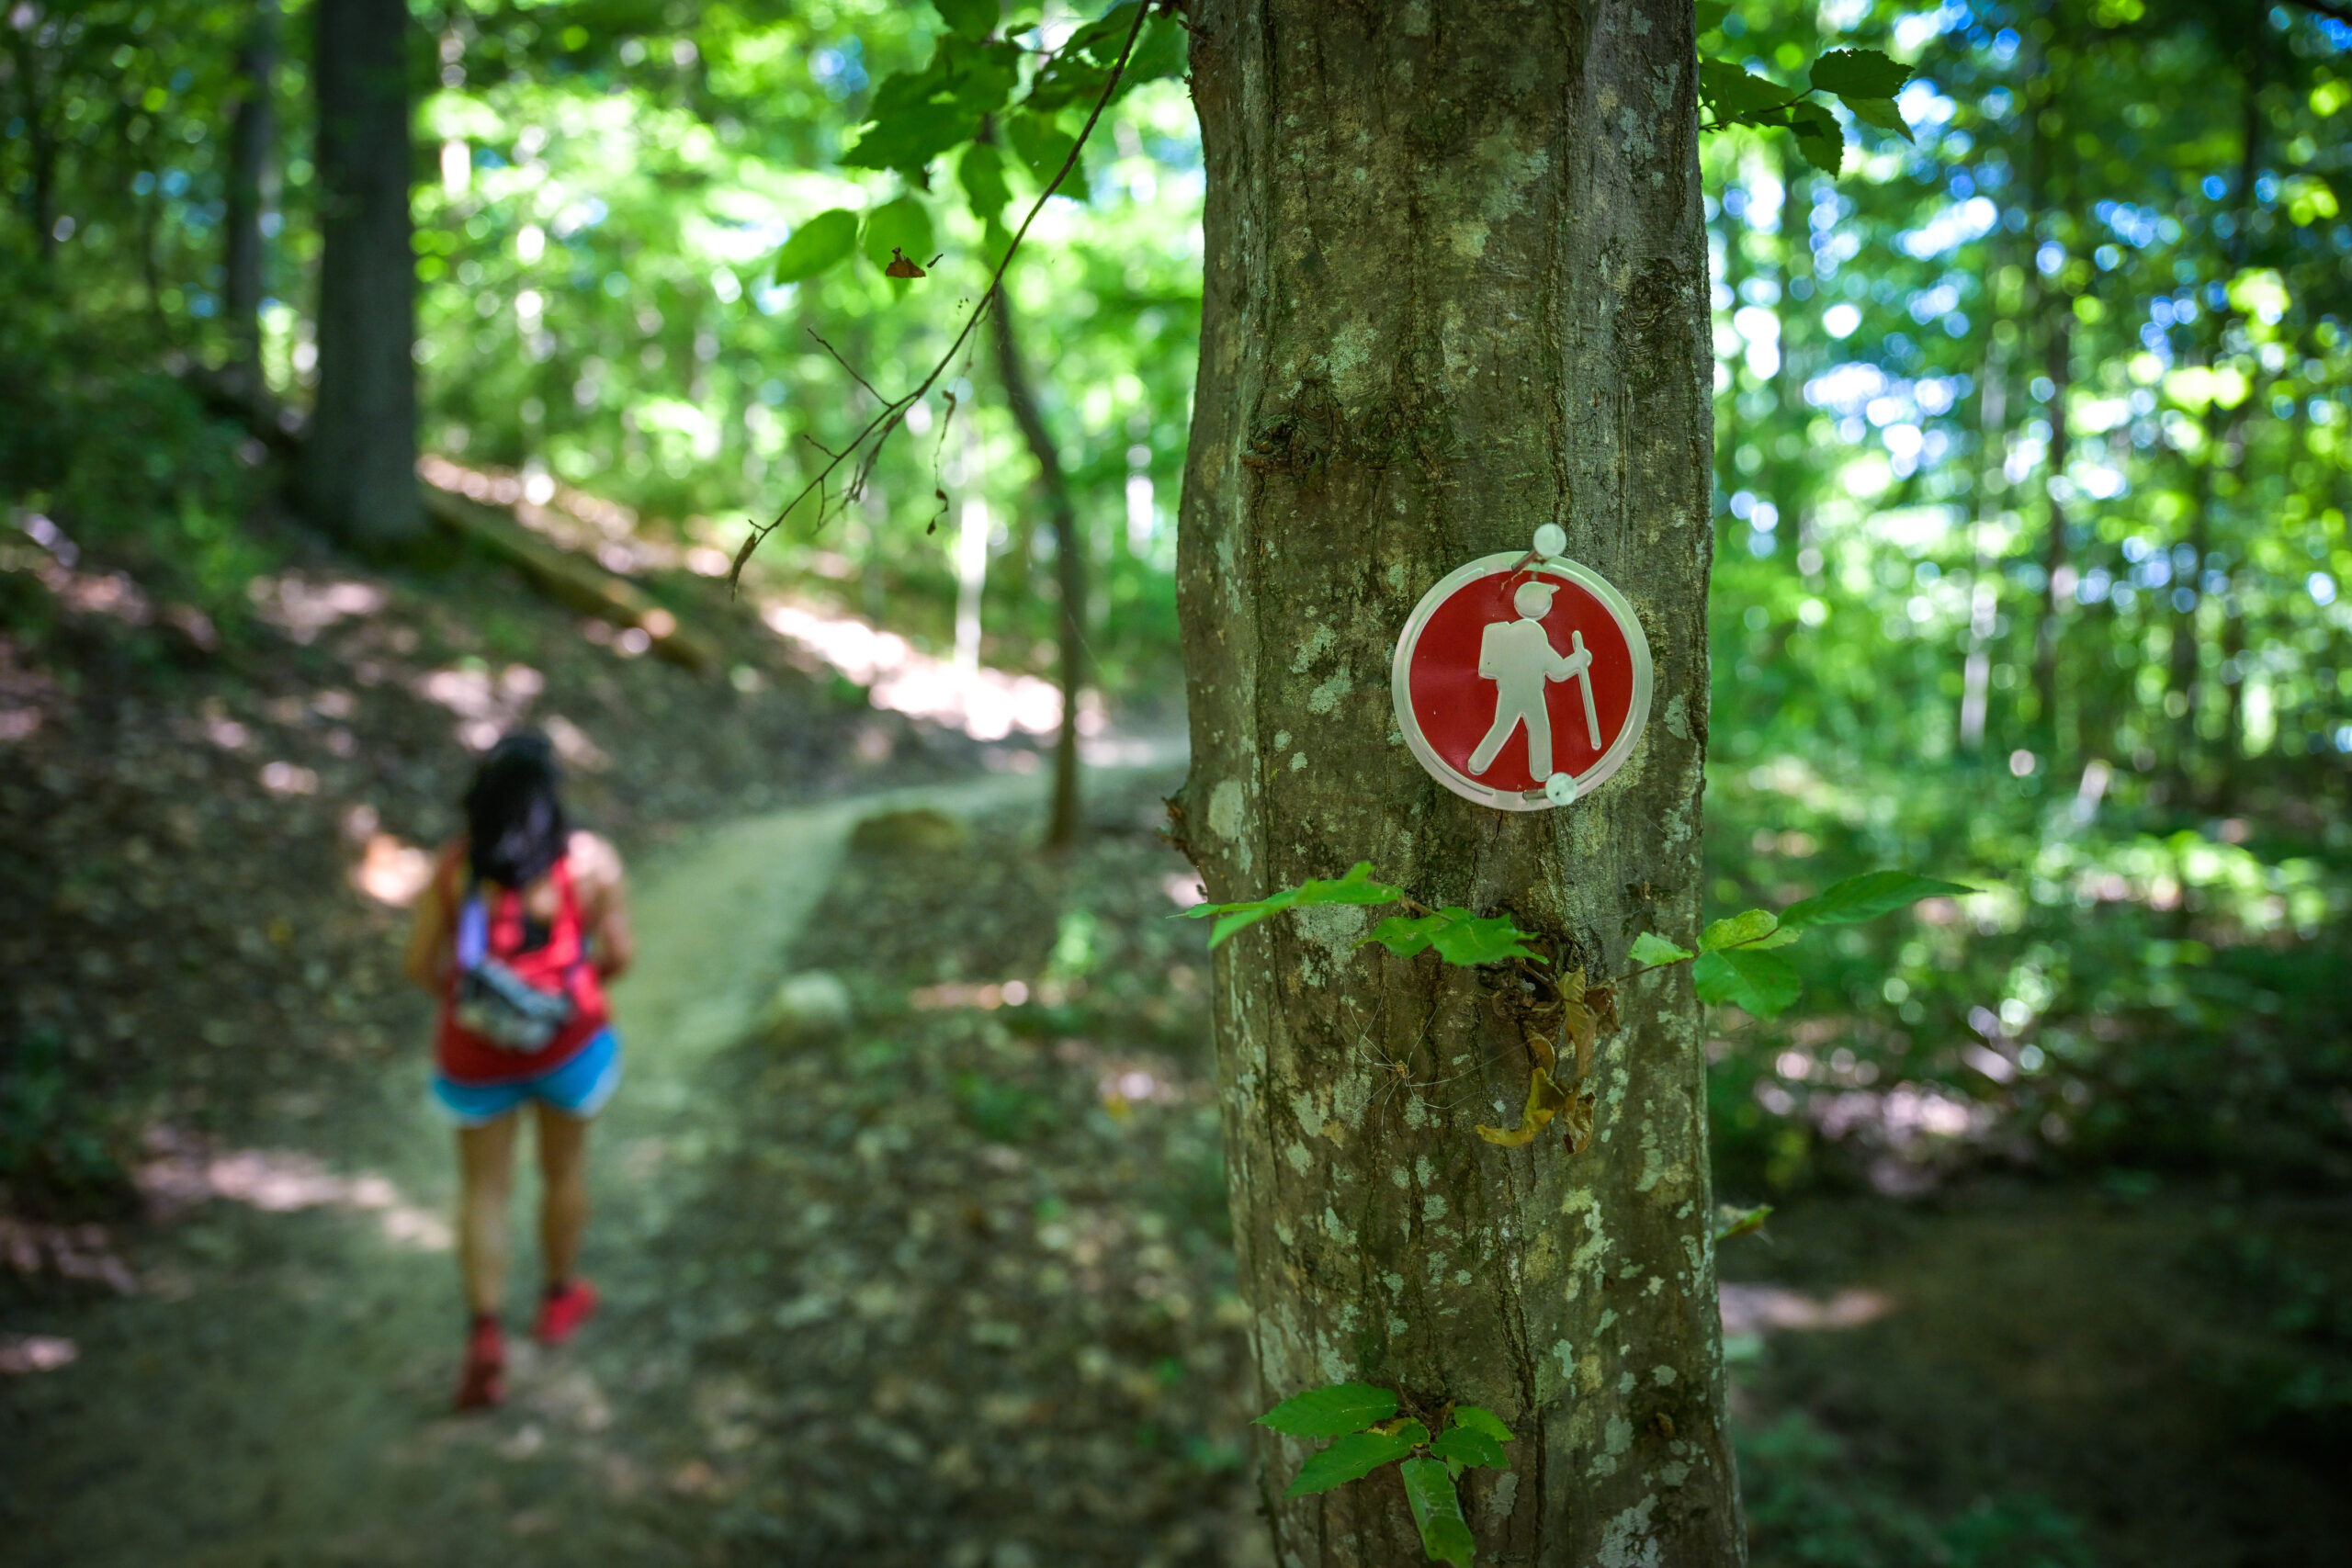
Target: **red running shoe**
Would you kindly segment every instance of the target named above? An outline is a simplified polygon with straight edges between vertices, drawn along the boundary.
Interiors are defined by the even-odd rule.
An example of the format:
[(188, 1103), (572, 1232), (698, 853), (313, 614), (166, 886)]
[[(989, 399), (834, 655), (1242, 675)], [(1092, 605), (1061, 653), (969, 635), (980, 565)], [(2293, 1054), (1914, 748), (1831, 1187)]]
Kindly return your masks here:
[(504, 1396), (503, 1371), (504, 1359), (503, 1331), (496, 1317), (485, 1316), (476, 1320), (469, 1337), (465, 1362), (453, 1406), (460, 1412), (487, 1408), (500, 1404)]
[(557, 1346), (566, 1343), (593, 1314), (600, 1300), (596, 1292), (587, 1281), (575, 1280), (550, 1290), (542, 1301), (534, 1335), (543, 1345)]

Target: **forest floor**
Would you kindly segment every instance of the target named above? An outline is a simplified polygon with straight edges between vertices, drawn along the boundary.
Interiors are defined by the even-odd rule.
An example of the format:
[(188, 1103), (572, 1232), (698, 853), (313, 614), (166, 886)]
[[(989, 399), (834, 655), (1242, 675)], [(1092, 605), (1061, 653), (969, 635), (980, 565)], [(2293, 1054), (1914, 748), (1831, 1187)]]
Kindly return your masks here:
[[(405, 584), (313, 570), (296, 602), (355, 582), (386, 597), (240, 671), (156, 675), (62, 643), (10, 656), (43, 717), (0, 755), (0, 804), (13, 848), (1, 957), (20, 1040), (51, 1039), (54, 1083), (106, 1088), (114, 1120), (57, 1127), (63, 1090), (35, 1105), (22, 1056), (0, 1107), (59, 1150), (110, 1140), (137, 1172), (135, 1210), (0, 1209), (0, 1562), (12, 1565), (852, 1562), (981, 1568), (1263, 1562), (1242, 1444), (1253, 1406), (1226, 1239), (1200, 926), (1167, 918), (1194, 895), (1189, 871), (1155, 835), (1167, 767), (1094, 773), (1088, 841), (1066, 859), (1036, 852), (1036, 775), (990, 770), (985, 749), (859, 710), (785, 668), (725, 683), (627, 660), (489, 579)], [(1793, 1204), (1724, 1259), (1745, 1483), (1759, 1564), (2296, 1567), (2332, 1562), (2352, 1529), (2341, 1451), (2245, 1410), (2224, 1370), (2273, 1353), (2282, 1292), (2216, 1264), (2236, 1228), (2340, 1247), (2342, 1206), (2175, 1185), (2078, 1188), (1973, 1181), (1920, 1201), (1825, 1197)], [(484, 1417), (447, 1412), (461, 1332), (449, 1247), (450, 1151), (423, 1101), (425, 1003), (391, 982), (400, 918), (353, 880), (441, 830), (465, 760), (449, 696), (482, 691), (582, 731), (582, 811), (632, 855), (644, 956), (616, 994), (630, 1077), (594, 1135), (596, 1204), (584, 1262), (607, 1305), (572, 1348), (517, 1347), (510, 1402)], [(534, 1280), (521, 1208), (512, 1321), (522, 1323)]]

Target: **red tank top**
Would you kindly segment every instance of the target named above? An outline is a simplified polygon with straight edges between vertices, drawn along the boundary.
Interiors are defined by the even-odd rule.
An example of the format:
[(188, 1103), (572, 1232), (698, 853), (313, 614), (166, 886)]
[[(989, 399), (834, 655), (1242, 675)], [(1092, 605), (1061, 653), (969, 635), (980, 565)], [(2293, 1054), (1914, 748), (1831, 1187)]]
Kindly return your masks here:
[[(546, 991), (569, 991), (575, 1012), (546, 1046), (527, 1054), (504, 1047), (462, 1028), (454, 1018), (458, 976), (454, 959), (444, 976), (435, 1039), (436, 1066), (452, 1082), (479, 1085), (518, 1081), (555, 1070), (584, 1048), (609, 1023), (609, 1009), (594, 965), (585, 961), (587, 937), (567, 858), (550, 870), (559, 896), (559, 911), (543, 942), (525, 952), (525, 901), (516, 890), (481, 888), (487, 904), (487, 951), (530, 985)], [(444, 859), (439, 886), (454, 931), (467, 891), (460, 878), (463, 852), (462, 845)]]

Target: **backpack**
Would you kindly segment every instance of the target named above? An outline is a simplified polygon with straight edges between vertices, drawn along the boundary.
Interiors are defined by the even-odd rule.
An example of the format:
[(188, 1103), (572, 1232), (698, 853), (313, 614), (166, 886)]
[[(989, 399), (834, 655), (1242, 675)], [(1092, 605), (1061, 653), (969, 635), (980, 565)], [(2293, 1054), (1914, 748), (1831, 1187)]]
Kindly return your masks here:
[[(467, 1032), (501, 1049), (526, 1055), (544, 1049), (576, 1014), (577, 1004), (571, 990), (569, 970), (560, 989), (548, 992), (530, 983), (489, 950), (489, 909), (478, 885), (469, 891), (461, 908), (456, 942), (457, 981), (453, 1010), (455, 1021)], [(568, 885), (565, 889), (566, 912), (578, 923)]]

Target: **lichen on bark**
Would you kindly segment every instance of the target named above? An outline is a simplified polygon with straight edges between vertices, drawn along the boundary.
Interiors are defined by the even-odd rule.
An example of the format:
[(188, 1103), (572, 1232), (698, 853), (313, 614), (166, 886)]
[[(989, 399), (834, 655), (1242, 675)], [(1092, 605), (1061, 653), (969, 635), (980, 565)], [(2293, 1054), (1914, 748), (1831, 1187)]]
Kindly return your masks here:
[[(1181, 534), (1180, 584), (1194, 750), (1176, 820), (1215, 900), (1249, 898), (1366, 860), (1423, 900), (1510, 913), (1566, 963), (1616, 975), (1641, 930), (1694, 930), (1707, 681), (1704, 616), (1711, 464), (1704, 263), (1688, 4), (1353, 4), (1334, 0), (1204, 0), (1193, 7), (1193, 75), (1208, 169), (1204, 338)], [(1592, 1143), (1572, 1156), (1551, 1136), (1515, 1151), (1482, 1144), (1472, 1124), (1517, 1109), (1530, 1073), (1514, 976), (1355, 948), (1348, 910), (1261, 923), (1219, 949), (1215, 1015), (1238, 1258), (1264, 1402), (1351, 1377), (1494, 1408), (1520, 1433), (1509, 1474), (1466, 1473), (1464, 1503), (1485, 1561), (1557, 1563), (1731, 1563), (1744, 1550), (1724, 1416), (1696, 1001), (1680, 969), (1623, 987), (1620, 1026), (1600, 1049)], [(1525, 544), (1545, 521), (1631, 599), (1653, 649), (1659, 714), (1618, 777), (1565, 811), (1507, 815), (1460, 800), (1420, 772), (1394, 727), (1386, 673), (1396, 635), (1421, 592), (1468, 558)], [(1295, 1501), (1278, 1497), (1306, 1446), (1266, 1435), (1258, 1458), (1282, 1561), (1305, 1567), (1419, 1562), (1419, 1541), (1393, 1476)]]

